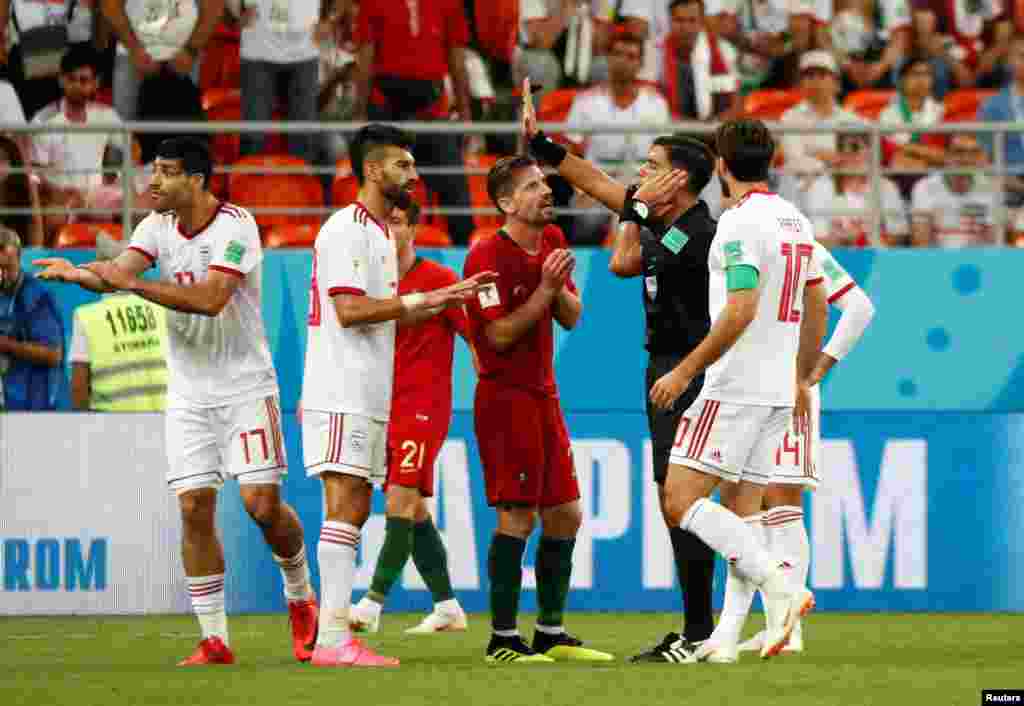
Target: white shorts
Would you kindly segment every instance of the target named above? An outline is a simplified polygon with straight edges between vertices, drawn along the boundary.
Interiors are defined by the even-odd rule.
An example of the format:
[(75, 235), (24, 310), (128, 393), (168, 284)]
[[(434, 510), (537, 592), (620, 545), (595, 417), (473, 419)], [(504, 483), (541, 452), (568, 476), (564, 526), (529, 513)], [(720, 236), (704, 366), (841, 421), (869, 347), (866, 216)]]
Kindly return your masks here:
[(280, 404), (276, 394), (262, 399), (211, 408), (169, 408), (165, 414), (168, 465), (168, 486), (178, 494), (201, 488), (220, 488), (226, 477), (233, 477), (241, 484), (280, 484), (287, 465), (281, 422)]
[(379, 485), (385, 482), (387, 475), (387, 423), (364, 416), (311, 410), (303, 410), (302, 432), (305, 468), (308, 476), (315, 476), (325, 472), (333, 472), (365, 478), (370, 483)]
[(679, 424), (670, 457), (670, 463), (689, 467), (721, 478), (730, 482), (746, 481), (766, 485), (771, 482), (775, 469), (775, 454), (792, 415), (792, 408), (737, 404), (708, 399), (701, 395), (684, 413)]
[(821, 400), (819, 386), (815, 385), (811, 390), (811, 408), (808, 429), (803, 435), (795, 433), (792, 420), (775, 455), (775, 472), (771, 482), (775, 484), (792, 485), (801, 485), (809, 489), (816, 489), (820, 482), (819, 471), (821, 467), (820, 419), (821, 415)]

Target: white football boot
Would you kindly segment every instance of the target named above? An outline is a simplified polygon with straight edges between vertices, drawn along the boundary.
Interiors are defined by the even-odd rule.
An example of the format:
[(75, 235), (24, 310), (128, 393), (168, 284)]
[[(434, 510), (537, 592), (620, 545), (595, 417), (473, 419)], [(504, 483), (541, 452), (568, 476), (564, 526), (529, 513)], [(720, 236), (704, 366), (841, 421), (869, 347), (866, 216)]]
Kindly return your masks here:
[(349, 627), (352, 632), (357, 633), (375, 633), (379, 632), (380, 626), (380, 619), (382, 608), (380, 604), (364, 596), (358, 603), (349, 610)]
[(467, 622), (466, 615), (457, 601), (453, 599), (435, 605), (434, 610), (429, 614), (417, 625), (405, 630), (405, 634), (432, 634), (440, 632), (463, 631), (467, 630)]

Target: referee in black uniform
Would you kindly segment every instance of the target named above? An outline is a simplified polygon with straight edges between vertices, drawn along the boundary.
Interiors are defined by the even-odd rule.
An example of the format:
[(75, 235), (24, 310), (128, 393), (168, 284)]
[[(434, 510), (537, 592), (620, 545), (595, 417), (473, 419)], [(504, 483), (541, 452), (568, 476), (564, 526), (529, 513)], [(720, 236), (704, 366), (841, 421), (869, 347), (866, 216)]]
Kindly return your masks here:
[[(706, 144), (697, 139), (675, 135), (656, 138), (640, 171), (641, 183), (627, 188), (590, 163), (571, 154), (537, 130), (527, 81), (523, 91), (523, 126), (532, 153), (543, 162), (558, 169), (559, 176), (620, 214), (620, 231), (609, 266), (617, 277), (643, 277), (642, 297), (646, 316), (646, 347), (650, 355), (645, 378), (647, 392), (660, 377), (674, 368), (710, 331), (708, 304), (708, 254), (717, 224), (699, 195), (712, 176), (715, 158)], [(659, 644), (631, 659), (636, 662), (679, 662), (690, 655), (694, 644), (709, 637), (714, 627), (712, 613), (713, 551), (696, 536), (675, 526), (668, 528), (685, 607), (685, 628), (683, 634), (669, 632)], [(681, 415), (699, 394), (704, 378), (696, 377), (671, 410), (663, 412), (653, 408), (645, 394), (653, 451), (653, 466), (662, 508), (669, 456)]]

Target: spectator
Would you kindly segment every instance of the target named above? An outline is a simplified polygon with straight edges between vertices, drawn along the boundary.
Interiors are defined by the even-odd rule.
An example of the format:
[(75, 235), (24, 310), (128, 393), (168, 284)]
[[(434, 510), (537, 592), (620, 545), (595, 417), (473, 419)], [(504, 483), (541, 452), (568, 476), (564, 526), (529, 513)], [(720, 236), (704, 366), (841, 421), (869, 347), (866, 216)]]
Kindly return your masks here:
[(704, 15), (703, 0), (672, 0), (670, 8), (672, 30), (665, 41), (659, 82), (667, 96), (674, 115), (684, 120), (730, 119), (741, 109), (737, 63), (738, 57), (735, 47), (708, 28)]
[[(910, 57), (899, 69), (899, 91), (892, 101), (878, 116), (881, 124), (925, 127), (938, 125), (943, 122), (944, 106), (933, 97), (934, 71), (932, 63), (926, 57)], [(883, 139), (883, 146), (888, 157), (887, 162), (894, 168), (924, 172), (931, 168), (940, 167), (945, 163), (945, 137), (940, 134), (915, 133), (891, 133)]]
[(519, 16), (520, 34), (519, 73), (546, 90), (566, 86), (586, 85), (603, 75), (598, 57), (603, 54), (602, 45), (606, 44), (610, 26), (609, 19), (594, 12), (597, 6), (578, 0), (520, 0)]
[[(165, 408), (167, 378), (166, 355), (166, 310), (134, 294), (114, 293), (104, 295), (99, 301), (79, 306), (74, 312), (72, 337), (69, 356), (71, 363), (71, 402), (73, 410), (113, 412), (156, 412)], [(113, 260), (127, 246), (127, 242), (114, 240), (101, 234), (97, 239), (96, 261)]]
[(12, 411), (39, 411), (55, 409), (60, 376), (64, 335), (60, 316), (51, 294), (38, 280), (21, 269), (21, 241), (17, 234), (8, 228), (0, 227), (0, 373), (3, 383), (0, 389), (0, 409)]
[[(119, 147), (108, 146), (103, 158), (103, 184), (90, 190), (85, 199), (85, 211), (76, 220), (105, 223), (122, 221), (125, 192), (122, 174), (124, 166), (123, 152)], [(141, 147), (137, 139), (132, 141), (133, 182), (134, 184), (132, 205), (134, 213), (130, 224), (135, 225), (155, 206), (149, 187), (152, 176), (152, 164), (143, 164), (141, 157)]]
[[(609, 82), (579, 94), (575, 97), (567, 119), (569, 123), (584, 125), (591, 123), (618, 123), (629, 125), (639, 122), (671, 123), (671, 113), (667, 102), (656, 89), (642, 84), (637, 78), (643, 62), (644, 43), (640, 38), (626, 34), (616, 34), (609, 49)], [(645, 160), (655, 135), (638, 133), (600, 133), (587, 136), (570, 136), (587, 159), (619, 179), (630, 180), (635, 176), (637, 166)], [(573, 233), (573, 245), (600, 244), (604, 238), (604, 230), (610, 219), (604, 211), (594, 215), (580, 216)], [(595, 203), (582, 195), (576, 201), (577, 207), (589, 207)]]
[(102, 184), (102, 165), (104, 153), (108, 146), (121, 143), (118, 135), (111, 133), (71, 133), (59, 129), (69, 125), (121, 125), (121, 120), (113, 109), (94, 101), (98, 86), (98, 71), (99, 57), (90, 47), (80, 46), (69, 49), (62, 58), (60, 79), (62, 98), (39, 111), (31, 122), (55, 130), (36, 134), (33, 140), (33, 162), (41, 169), (44, 180), (56, 190), (63, 190), (68, 201), (84, 201), (88, 191)]
[(853, 88), (887, 87), (893, 84), (893, 73), (910, 50), (912, 41), (911, 16), (907, 0), (854, 0), (837, 14), (830, 28), (831, 42), (839, 57), (844, 76), (848, 78)]
[(23, 213), (0, 213), (0, 227), (6, 227), (18, 235), (20, 240), (32, 247), (42, 247), (45, 243), (45, 232), (40, 211), (39, 190), (31, 175), (25, 171), (25, 162), (22, 157), (22, 151), (14, 140), (5, 136), (0, 136), (0, 209), (18, 209)]
[[(861, 119), (855, 114), (841, 107), (836, 100), (839, 90), (839, 75), (836, 63), (831, 54), (822, 50), (814, 50), (801, 55), (799, 66), (804, 100), (783, 114), (780, 121), (785, 125), (802, 126), (822, 126), (848, 124), (862, 124)], [(787, 134), (782, 137), (781, 144), (788, 179), (792, 180), (795, 173), (798, 184), (796, 193), (804, 191), (809, 184), (808, 180), (800, 179), (799, 175), (817, 175), (829, 169), (838, 169), (845, 166), (849, 155), (838, 152), (835, 133), (817, 134)]]
[[(1009, 55), (1009, 80), (1000, 93), (984, 102), (980, 108), (977, 119), (981, 122), (1024, 122), (1024, 36), (1016, 36), (1013, 41)], [(1015, 132), (1008, 132), (1005, 137), (1004, 163), (1009, 175), (1005, 181), (1007, 192), (1007, 201), (1010, 206), (1024, 206), (1024, 131), (1019, 130)], [(989, 154), (994, 161), (994, 144), (991, 133), (984, 138)]]
[(865, 133), (848, 133), (838, 137), (838, 151), (846, 155), (846, 173), (819, 177), (812, 183), (806, 199), (807, 207), (815, 226), (815, 237), (828, 247), (864, 247), (872, 244), (871, 235), (874, 225), (871, 214), (881, 213), (881, 228), (882, 242), (888, 245), (907, 245), (910, 237), (910, 225), (907, 218), (906, 209), (897, 186), (889, 179), (882, 177), (880, 187), (881, 210), (875, 206), (868, 174), (868, 161), (870, 157), (869, 141)]
[(4, 80), (0, 80), (0, 123), (26, 124), (26, 117), (19, 98), (12, 84), (8, 81)]
[(657, 81), (663, 64), (663, 48), (671, 30), (671, 22), (669, 12), (669, 2), (665, 0), (620, 0), (616, 3), (617, 11), (616, 22), (625, 26), (625, 32), (645, 39), (645, 62), (639, 75), (643, 81)]
[[(0, 0), (0, 65), (7, 64), (6, 75), (16, 89), (26, 116), (30, 118), (42, 107), (58, 99), (60, 95), (58, 58), (62, 47), (69, 47), (88, 43), (93, 37), (95, 22), (92, 0), (47, 0), (43, 2), (27, 0)], [(14, 33), (9, 39), (7, 32), (12, 29)]]
[(789, 86), (784, 59), (796, 51), (804, 51), (813, 45), (812, 24), (806, 14), (791, 14), (787, 0), (765, 0), (761, 2), (746, 2), (742, 0), (708, 0), (705, 8), (710, 26), (717, 35), (732, 43), (739, 51), (739, 69), (742, 93), (773, 86)]
[(111, 26), (119, 42), (114, 67), (113, 89), (114, 107), (123, 120), (136, 120), (139, 115), (140, 94), (143, 81), (148, 78), (159, 77), (161, 73), (190, 77), (193, 83), (197, 83), (200, 55), (221, 19), (224, 11), (224, 0), (178, 0), (163, 2), (148, 0), (101, 0), (101, 7), (104, 17)]
[[(357, 46), (357, 92), (354, 116), (356, 120), (445, 120), (450, 117), (443, 90), (445, 74), (450, 72), (453, 83), (456, 107), (454, 117), (467, 121), (471, 118), (470, 96), (464, 53), (469, 36), (460, 0), (436, 0), (432, 2), (364, 2), (359, 9), (355, 39)], [(419, 168), (462, 167), (462, 141), (459, 135), (448, 133), (422, 136), (418, 141), (415, 150)], [(440, 197), (442, 205), (468, 209), (471, 202), (464, 175), (423, 173), (423, 180)], [(455, 243), (466, 244), (474, 223), (469, 215), (448, 216), (450, 235)]]
[(973, 135), (959, 134), (952, 138), (947, 154), (947, 168), (962, 170), (956, 173), (934, 174), (919, 181), (913, 189), (912, 200), (912, 222), (913, 244), (918, 247), (937, 246), (947, 248), (957, 248), (995, 244), (994, 218), (999, 199), (989, 180), (982, 176), (981, 170), (987, 163), (985, 151)]
[[(319, 29), (320, 0), (238, 0), (228, 6), (238, 17), (242, 27), (240, 45), (241, 67), (240, 81), (243, 121), (271, 122), (275, 99), (283, 96), (288, 120), (313, 122), (317, 116), (318, 80), (318, 48), (314, 41)], [(314, 133), (288, 133), (289, 152), (311, 164), (316, 161), (318, 136)], [(262, 152), (265, 146), (265, 134), (244, 131), (241, 135), (241, 152), (243, 156)]]
[(971, 2), (950, 2), (946, 0), (913, 0), (915, 42), (928, 51), (930, 56), (944, 59), (950, 64), (954, 84), (960, 87), (987, 86), (999, 85), (1000, 65), (1006, 61), (1013, 30), (1012, 24), (1003, 13), (1000, 0), (975, 0)]

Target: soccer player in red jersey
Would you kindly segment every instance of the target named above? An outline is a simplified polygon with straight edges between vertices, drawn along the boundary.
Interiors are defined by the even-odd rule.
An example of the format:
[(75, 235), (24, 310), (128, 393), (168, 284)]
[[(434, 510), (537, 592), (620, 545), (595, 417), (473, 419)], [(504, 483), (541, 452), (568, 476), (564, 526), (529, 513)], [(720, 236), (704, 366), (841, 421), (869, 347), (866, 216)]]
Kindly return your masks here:
[[(488, 662), (549, 662), (555, 659), (611, 660), (611, 655), (583, 648), (581, 642), (564, 631), (562, 618), (570, 583), (575, 538), (581, 522), (580, 497), (567, 430), (559, 403), (553, 368), (553, 320), (568, 330), (576, 326), (583, 306), (571, 278), (575, 261), (560, 230), (552, 224), (555, 217), (552, 193), (538, 164), (527, 155), (499, 159), (488, 175), (488, 193), (506, 219), (499, 233), (474, 245), (466, 259), (464, 273), (495, 271), (498, 278), (466, 303), (471, 340), (478, 357), (479, 375), (474, 407), (475, 430), (484, 471), (488, 502), (498, 513), (497, 527), (489, 551), (490, 596), (493, 634), (485, 656)], [(539, 514), (543, 530), (536, 556), (538, 619), (532, 648), (523, 641), (516, 628), (522, 578), (522, 556)]]
[[(452, 412), (452, 379), (455, 333), (468, 340), (466, 316), (462, 307), (450, 307), (441, 311), (427, 310), (425, 320), (399, 325), (395, 346), (394, 385), (388, 434), (387, 517), (385, 538), (369, 591), (350, 613), (350, 626), (355, 630), (378, 632), (382, 605), (410, 556), (431, 592), (435, 609), (420, 624), (405, 631), (413, 635), (466, 629), (466, 617), (453, 592), (449, 574), (445, 547), (429, 512), (425, 499), (434, 495), (434, 465), (449, 429)], [(460, 279), (452, 269), (417, 255), (413, 242), (421, 208), (414, 202), (406, 209), (394, 208), (388, 223), (397, 245), (400, 296), (428, 291), (455, 283)]]

